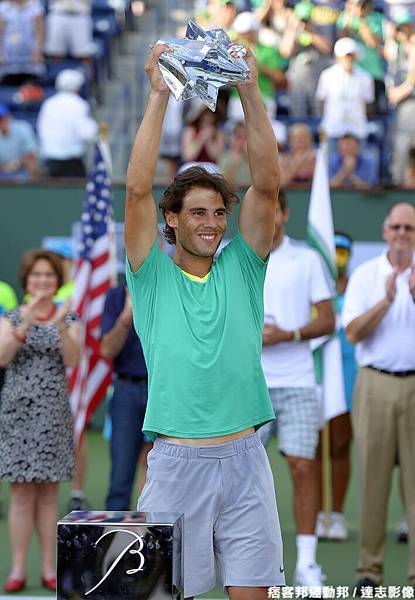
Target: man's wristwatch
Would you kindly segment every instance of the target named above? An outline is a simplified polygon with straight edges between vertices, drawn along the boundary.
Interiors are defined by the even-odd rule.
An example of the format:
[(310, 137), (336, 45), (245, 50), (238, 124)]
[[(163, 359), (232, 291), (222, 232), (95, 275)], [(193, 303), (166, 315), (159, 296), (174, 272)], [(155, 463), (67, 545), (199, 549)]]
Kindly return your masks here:
[(293, 341), (298, 342), (302, 340), (301, 333), (300, 329), (295, 329), (293, 333)]

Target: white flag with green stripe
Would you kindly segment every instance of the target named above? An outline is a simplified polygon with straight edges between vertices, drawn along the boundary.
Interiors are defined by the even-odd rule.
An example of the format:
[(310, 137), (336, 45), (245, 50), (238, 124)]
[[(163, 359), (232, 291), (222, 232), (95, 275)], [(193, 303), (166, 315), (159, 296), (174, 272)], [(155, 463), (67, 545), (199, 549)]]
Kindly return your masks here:
[[(308, 215), (307, 232), (307, 241), (320, 255), (326, 266), (333, 280), (333, 286), (335, 290), (337, 275), (335, 260), (335, 252), (334, 231), (327, 162), (327, 145), (323, 142), (318, 150), (315, 170), (312, 185)], [(322, 421), (327, 421), (347, 411), (344, 384), (340, 340), (337, 334), (330, 337), (319, 340), (315, 340), (312, 346), (316, 347), (314, 353), (317, 383), (321, 384), (322, 400)]]

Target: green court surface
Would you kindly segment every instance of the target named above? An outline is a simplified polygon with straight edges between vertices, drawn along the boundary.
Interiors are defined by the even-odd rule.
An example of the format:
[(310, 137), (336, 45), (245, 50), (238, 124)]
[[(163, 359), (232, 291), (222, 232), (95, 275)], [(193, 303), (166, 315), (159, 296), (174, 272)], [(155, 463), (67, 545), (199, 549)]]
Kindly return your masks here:
[[(355, 582), (354, 570), (356, 565), (358, 524), (357, 475), (354, 459), (354, 467), (345, 510), (350, 529), (350, 539), (346, 542), (320, 542), (318, 550), (318, 561), (327, 575), (326, 585), (334, 586), (351, 585)], [(283, 458), (278, 454), (274, 439), (268, 449), (274, 474), (284, 546), (285, 565), (287, 577), (287, 585), (291, 584), (295, 561), (295, 534), (292, 510), (292, 490), (287, 467)], [(407, 585), (406, 571), (408, 556), (408, 546), (395, 542), (395, 532), (396, 526), (401, 517), (401, 507), (398, 492), (398, 472), (395, 472), (392, 492), (390, 501), (386, 553), (384, 585)], [(94, 510), (103, 510), (104, 506), (109, 474), (108, 445), (99, 432), (87, 432), (89, 458), (86, 488), (86, 494)], [(6, 517), (8, 501), (8, 484), (0, 483), (0, 494), (3, 515), (0, 521), (0, 582), (1, 588), (6, 578), (10, 564), (10, 552)], [(47, 592), (40, 587), (40, 564), (37, 540), (33, 539), (30, 547), (29, 556), (28, 585), (22, 596), (48, 596)], [(67, 504), (70, 488), (68, 483), (61, 484), (59, 499), (59, 517), (64, 516), (67, 512)], [(226, 598), (219, 587), (200, 598)]]

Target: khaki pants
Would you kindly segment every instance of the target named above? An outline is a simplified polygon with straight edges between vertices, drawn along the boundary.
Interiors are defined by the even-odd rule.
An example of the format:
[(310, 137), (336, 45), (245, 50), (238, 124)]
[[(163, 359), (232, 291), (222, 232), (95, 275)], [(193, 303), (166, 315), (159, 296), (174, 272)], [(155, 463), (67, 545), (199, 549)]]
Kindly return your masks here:
[(358, 375), (353, 402), (352, 419), (357, 449), (360, 480), (360, 537), (358, 571), (359, 577), (369, 576), (376, 584), (382, 583), (387, 509), (391, 485), (392, 473), (397, 457), (399, 461), (402, 476), (409, 528), (409, 559), (408, 576), (411, 584), (415, 585), (415, 376), (401, 378), (377, 372), (368, 368), (362, 368)]

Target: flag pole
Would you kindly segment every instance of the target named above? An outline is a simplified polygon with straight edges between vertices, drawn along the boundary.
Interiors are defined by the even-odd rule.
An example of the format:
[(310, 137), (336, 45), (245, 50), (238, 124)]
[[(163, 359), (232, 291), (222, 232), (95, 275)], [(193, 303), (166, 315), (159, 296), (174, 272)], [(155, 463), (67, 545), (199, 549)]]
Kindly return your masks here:
[[(323, 512), (324, 530), (328, 532), (330, 524), (331, 502), (331, 469), (330, 446), (330, 422), (326, 419), (322, 432), (322, 501)], [(328, 149), (326, 132), (322, 129), (320, 129), (319, 136), (321, 148), (327, 160)]]
[[(110, 139), (108, 122), (102, 120), (99, 124), (99, 143), (102, 155), (106, 165), (108, 174), (112, 177), (112, 160), (109, 139)], [(114, 288), (117, 284), (117, 248), (115, 224), (112, 218), (108, 225), (109, 245), (110, 259), (110, 263), (113, 267), (111, 271), (111, 283)]]

